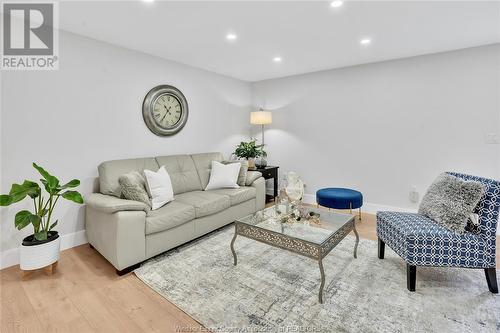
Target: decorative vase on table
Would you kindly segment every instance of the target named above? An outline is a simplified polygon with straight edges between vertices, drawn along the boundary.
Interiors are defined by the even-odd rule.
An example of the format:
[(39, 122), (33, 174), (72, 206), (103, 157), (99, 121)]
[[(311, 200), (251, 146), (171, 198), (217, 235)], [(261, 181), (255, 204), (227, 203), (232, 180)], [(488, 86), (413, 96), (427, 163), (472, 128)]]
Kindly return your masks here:
[(59, 259), (60, 249), (60, 238), (58, 232), (53, 230), (58, 224), (58, 219), (53, 223), (53, 211), (60, 197), (79, 204), (83, 204), (83, 199), (80, 193), (69, 189), (74, 188), (80, 185), (80, 180), (74, 179), (65, 184), (61, 185), (58, 179), (33, 162), (33, 166), (42, 176), (41, 181), (48, 197), (42, 195), (42, 188), (35, 182), (26, 180), (21, 184), (13, 184), (9, 193), (0, 195), (0, 206), (9, 206), (28, 197), (32, 200), (34, 207), (33, 212), (26, 210), (21, 210), (15, 215), (14, 222), (16, 228), (20, 230), (31, 224), (33, 227), (33, 234), (24, 238), (20, 250), (20, 268), (24, 271), (28, 271), (45, 267), (52, 265), (50, 273)]
[(304, 194), (304, 184), (297, 173), (292, 171), (291, 171), (287, 173), (286, 189), (286, 193), (289, 198), (292, 202), (298, 202), (302, 201)]
[(249, 170), (253, 170), (256, 169), (256, 162), (254, 158), (247, 158), (248, 164), (248, 168)]
[(275, 199), (275, 210), (278, 215), (288, 215), (290, 212), (290, 202), (288, 197), (286, 193), (287, 179), (285, 175), (282, 180), (279, 181), (279, 186), (278, 195)]
[(265, 168), (267, 165), (267, 161), (264, 156), (259, 156), (261, 157), (257, 158), (255, 162), (256, 166), (256, 167), (261, 168)]

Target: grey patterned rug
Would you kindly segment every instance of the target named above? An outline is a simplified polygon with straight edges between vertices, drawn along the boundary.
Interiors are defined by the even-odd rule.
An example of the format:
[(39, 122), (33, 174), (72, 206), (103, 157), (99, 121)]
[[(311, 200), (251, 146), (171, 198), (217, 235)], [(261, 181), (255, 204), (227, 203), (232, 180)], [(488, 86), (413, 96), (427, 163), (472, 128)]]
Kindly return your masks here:
[[(353, 258), (354, 237), (347, 236), (324, 260), (326, 279), (323, 304), (318, 304), (318, 294), (320, 275), (317, 263), (313, 260), (278, 249), (241, 237), (236, 238), (235, 248), (238, 255), (238, 265), (234, 266), (229, 245), (234, 231), (233, 227), (227, 227), (192, 243), (152, 259), (135, 271), (136, 275), (149, 286), (213, 332), (491, 332), (500, 331), (500, 296), (489, 293), (483, 270), (424, 268), (417, 269), (417, 291), (413, 293), (406, 291), (406, 264), (387, 247), (385, 260), (377, 259), (377, 245), (375, 241), (361, 240), (358, 250), (358, 259)], [(193, 328), (179, 328), (186, 331)]]

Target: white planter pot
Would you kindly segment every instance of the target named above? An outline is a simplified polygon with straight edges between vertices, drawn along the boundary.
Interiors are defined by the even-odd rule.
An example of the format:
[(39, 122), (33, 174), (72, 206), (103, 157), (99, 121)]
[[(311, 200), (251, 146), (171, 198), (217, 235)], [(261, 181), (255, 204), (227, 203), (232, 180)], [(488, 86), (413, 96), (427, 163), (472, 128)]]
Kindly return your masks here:
[(54, 263), (59, 260), (60, 252), (60, 238), (58, 235), (57, 238), (43, 244), (26, 246), (27, 245), (21, 245), (20, 250), (20, 266), (21, 270), (33, 270), (45, 267)]

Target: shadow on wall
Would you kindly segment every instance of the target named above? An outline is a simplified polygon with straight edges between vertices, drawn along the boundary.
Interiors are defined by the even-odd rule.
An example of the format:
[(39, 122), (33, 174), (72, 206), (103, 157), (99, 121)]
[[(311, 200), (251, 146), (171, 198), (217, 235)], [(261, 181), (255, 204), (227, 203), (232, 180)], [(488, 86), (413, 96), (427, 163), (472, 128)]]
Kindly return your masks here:
[(250, 108), (249, 102), (250, 98), (250, 93), (246, 94), (241, 89), (237, 88), (231, 89), (226, 86), (223, 88), (217, 85), (207, 85), (207, 90), (213, 92), (213, 96), (217, 97), (229, 104), (233, 106), (240, 107), (246, 107)]
[[(287, 86), (285, 81), (279, 89), (268, 89), (265, 82), (260, 86), (253, 85), (254, 102), (256, 110), (259, 108), (274, 112), (285, 108), (298, 101), (302, 100), (308, 93), (308, 86), (291, 85)], [(281, 92), (286, 91), (286, 94)], [(256, 96), (260, 96), (257, 99)]]

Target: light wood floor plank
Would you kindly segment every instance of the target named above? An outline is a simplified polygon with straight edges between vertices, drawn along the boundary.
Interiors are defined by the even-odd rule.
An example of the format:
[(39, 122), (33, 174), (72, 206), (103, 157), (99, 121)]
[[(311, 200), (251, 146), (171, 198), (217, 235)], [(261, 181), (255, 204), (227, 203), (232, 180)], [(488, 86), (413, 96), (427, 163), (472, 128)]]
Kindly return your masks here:
[(108, 298), (103, 290), (88, 290), (72, 297), (73, 302), (77, 308), (93, 329), (97, 332), (141, 332), (143, 331), (127, 314), (124, 309), (118, 307)]
[[(157, 302), (153, 301), (140, 290), (134, 287), (134, 283), (130, 282), (131, 278), (127, 278), (116, 282), (105, 287), (106, 293), (114, 304), (124, 310), (127, 314), (143, 331), (152, 332), (175, 332), (176, 325), (182, 325), (181, 321), (163, 309), (163, 302)], [(138, 279), (134, 276), (130, 276), (134, 279)]]
[(33, 332), (40, 331), (40, 321), (36, 313), (19, 281), (20, 277), (20, 273), (16, 266), (4, 270), (0, 272), (0, 300), (0, 332)]
[(73, 303), (68, 298), (65, 301), (58, 305), (52, 305), (52, 306), (43, 308), (37, 311), (37, 314), (40, 319), (40, 323), (43, 328), (43, 332), (59, 332), (63, 333), (74, 332), (95, 332), (87, 321)]

